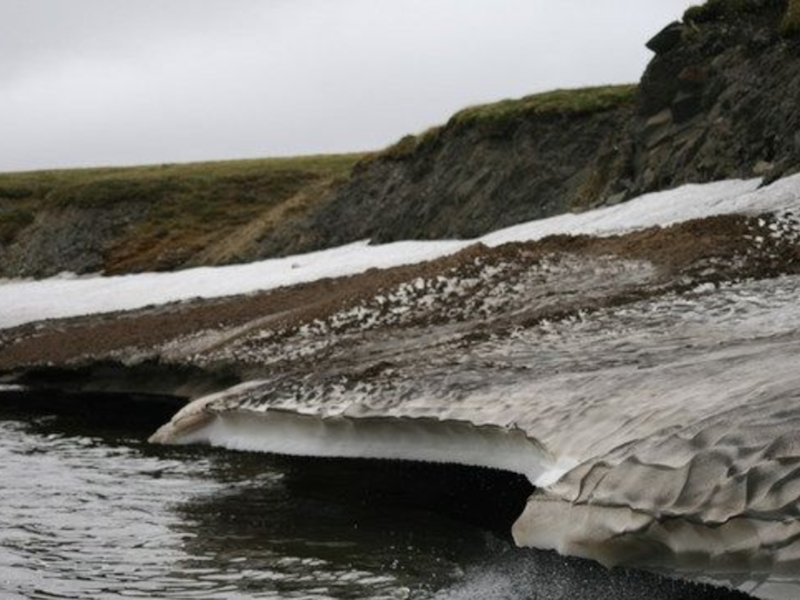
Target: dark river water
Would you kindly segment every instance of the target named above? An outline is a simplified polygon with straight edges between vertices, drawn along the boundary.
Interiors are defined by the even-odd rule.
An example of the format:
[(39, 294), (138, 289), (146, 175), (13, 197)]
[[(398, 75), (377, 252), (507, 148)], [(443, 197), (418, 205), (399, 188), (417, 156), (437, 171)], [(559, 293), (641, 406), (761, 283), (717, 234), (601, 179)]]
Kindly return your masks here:
[(163, 448), (145, 444), (147, 431), (109, 431), (77, 425), (58, 417), (0, 416), (0, 599), (220, 598), (357, 599), (441, 598), (454, 599), (680, 599), (729, 597), (712, 590), (632, 571), (608, 571), (591, 563), (515, 548), (505, 533), (530, 491), (517, 477), (473, 469), (376, 462), (291, 460), (259, 454), (236, 453), (202, 448)]

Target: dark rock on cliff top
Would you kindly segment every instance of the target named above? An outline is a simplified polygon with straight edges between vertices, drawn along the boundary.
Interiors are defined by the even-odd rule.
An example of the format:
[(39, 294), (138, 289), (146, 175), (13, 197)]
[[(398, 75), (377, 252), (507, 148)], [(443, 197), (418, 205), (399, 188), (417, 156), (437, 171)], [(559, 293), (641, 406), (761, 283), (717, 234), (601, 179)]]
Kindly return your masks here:
[(705, 12), (699, 24), (691, 20), (683, 30), (680, 43), (653, 58), (641, 80), (639, 114), (630, 129), (633, 146), (631, 160), (636, 176), (636, 191), (648, 191), (687, 182), (700, 182), (732, 177), (775, 176), (797, 170), (800, 165), (800, 139), (795, 135), (800, 127), (800, 44), (779, 34), (781, 20), (786, 8), (786, 2), (745, 0), (737, 3), (738, 12), (717, 12), (720, 2), (711, 2), (711, 16)]
[(684, 26), (678, 22), (673, 22), (657, 34), (646, 43), (646, 47), (657, 54), (662, 54), (670, 50), (680, 42), (683, 34)]

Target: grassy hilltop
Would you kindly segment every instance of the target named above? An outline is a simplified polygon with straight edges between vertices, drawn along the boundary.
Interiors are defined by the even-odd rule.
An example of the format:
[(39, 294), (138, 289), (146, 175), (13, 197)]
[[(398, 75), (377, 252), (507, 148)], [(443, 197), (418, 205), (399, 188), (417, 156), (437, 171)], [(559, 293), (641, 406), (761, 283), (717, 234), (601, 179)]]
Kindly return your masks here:
[(543, 117), (558, 115), (573, 116), (598, 112), (615, 108), (623, 104), (635, 102), (638, 86), (634, 84), (623, 84), (570, 89), (560, 89), (526, 96), (516, 99), (505, 99), (497, 102), (470, 106), (455, 113), (445, 125), (433, 127), (419, 134), (406, 136), (373, 157), (401, 158), (409, 155), (425, 144), (433, 143), (440, 140), (444, 131), (450, 129), (480, 125), (501, 125), (520, 118)]
[(25, 234), (38, 215), (72, 211), (105, 211), (129, 221), (117, 224), (117, 234), (108, 247), (105, 269), (110, 272), (176, 267), (246, 225), (258, 220), (264, 229), (287, 214), (310, 209), (331, 186), (345, 178), (362, 154), (333, 155), (111, 168), (56, 170), (0, 174), (0, 244), (8, 245)]

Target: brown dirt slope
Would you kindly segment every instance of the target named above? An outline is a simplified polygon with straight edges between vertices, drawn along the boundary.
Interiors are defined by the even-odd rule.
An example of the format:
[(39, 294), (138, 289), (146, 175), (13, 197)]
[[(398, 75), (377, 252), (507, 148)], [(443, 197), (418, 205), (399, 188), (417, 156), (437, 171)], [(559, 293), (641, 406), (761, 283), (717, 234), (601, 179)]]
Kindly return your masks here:
[(252, 246), (281, 221), (314, 209), (328, 191), (343, 180), (360, 155), (332, 155), (274, 159), (250, 160), (122, 168), (88, 169), (0, 174), (0, 276), (48, 276), (62, 271), (119, 273), (175, 269), (198, 264), (217, 264), (245, 259)]

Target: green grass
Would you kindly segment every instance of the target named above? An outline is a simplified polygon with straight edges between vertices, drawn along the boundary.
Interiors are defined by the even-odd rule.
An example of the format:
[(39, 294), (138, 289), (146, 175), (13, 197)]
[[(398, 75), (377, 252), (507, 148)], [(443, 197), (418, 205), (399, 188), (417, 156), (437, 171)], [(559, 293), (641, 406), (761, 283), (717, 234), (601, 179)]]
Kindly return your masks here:
[(437, 139), (443, 127), (439, 126), (434, 126), (419, 134), (413, 135), (406, 135), (397, 142), (391, 145), (377, 154), (379, 156), (391, 159), (402, 159), (415, 153), (423, 145)]
[(200, 250), (310, 186), (337, 182), (345, 179), (362, 154), (347, 154), (127, 167), (56, 170), (0, 174), (0, 243), (8, 244), (22, 234), (38, 211), (57, 211), (69, 208), (92, 209), (131, 208), (131, 214), (138, 215), (127, 229), (121, 232), (108, 254), (106, 269), (110, 272), (156, 268), (174, 268)]
[(240, 187), (252, 183), (295, 177), (345, 176), (361, 154), (344, 154), (261, 159), (122, 167), (35, 171), (0, 174), (0, 203), (18, 200), (45, 200), (50, 204), (96, 207), (115, 202), (131, 202), (151, 199), (172, 194), (178, 190), (191, 192), (214, 187)]
[(612, 109), (635, 100), (638, 88), (635, 84), (559, 90), (527, 96), (519, 99), (509, 99), (493, 103), (468, 107), (458, 112), (443, 126), (432, 127), (418, 135), (407, 135), (382, 151), (366, 156), (363, 162), (367, 163), (377, 158), (393, 160), (401, 160), (412, 155), (426, 145), (435, 143), (448, 128), (483, 123), (501, 123), (521, 116), (572, 115), (588, 114)]
[(498, 102), (470, 107), (456, 113), (447, 124), (456, 125), (484, 121), (495, 122), (508, 120), (521, 116), (548, 115), (577, 115), (588, 114), (616, 108), (624, 104), (633, 102), (636, 98), (638, 87), (633, 84), (572, 89), (562, 89), (528, 96), (518, 99), (505, 100)]
[(796, 35), (800, 34), (800, 0), (789, 0), (788, 6), (781, 23), (780, 28), (782, 34), (788, 36)]
[(751, 15), (768, 10), (777, 10), (786, 4), (786, 9), (779, 25), (780, 32), (787, 36), (800, 32), (800, 0), (789, 0), (785, 2), (774, 0), (770, 2), (756, 2), (752, 0), (708, 0), (705, 4), (689, 7), (682, 16), (685, 23), (700, 24), (724, 20), (731, 21), (746, 18)]

